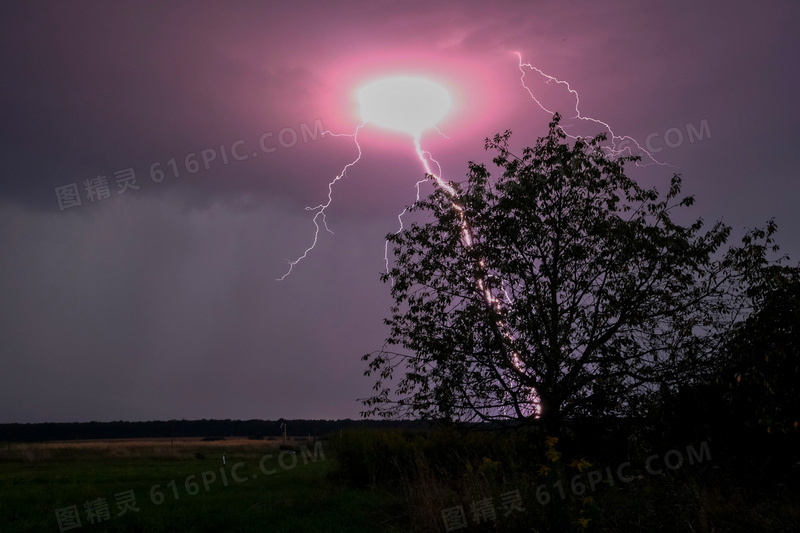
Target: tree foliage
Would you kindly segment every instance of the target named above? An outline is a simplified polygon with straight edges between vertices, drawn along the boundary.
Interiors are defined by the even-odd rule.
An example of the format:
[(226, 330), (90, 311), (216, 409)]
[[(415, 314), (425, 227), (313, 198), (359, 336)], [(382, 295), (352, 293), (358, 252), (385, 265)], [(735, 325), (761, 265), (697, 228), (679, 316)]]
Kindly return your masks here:
[(381, 278), (390, 285), (394, 304), (385, 322), (391, 329), (383, 349), (363, 356), (368, 363), (367, 376), (377, 376), (374, 396), (363, 400), (366, 415), (408, 416), (455, 421), (554, 422), (570, 417), (620, 413), (657, 388), (670, 388), (708, 376), (720, 343), (746, 304), (740, 281), (758, 260), (746, 245), (720, 253), (731, 229), (719, 221), (704, 233), (701, 218), (687, 227), (673, 221), (673, 211), (693, 205), (693, 197), (680, 197), (681, 179), (675, 174), (666, 195), (642, 187), (625, 175), (625, 164), (639, 160), (632, 156), (612, 158), (603, 151), (604, 136), (568, 142), (556, 115), (546, 136), (517, 156), (509, 150), (510, 131), (485, 142), (502, 174), (494, 179), (484, 165), (470, 162), (467, 182), (440, 186), (409, 209), (432, 216), (428, 223), (416, 223), (387, 238), (393, 247), (393, 265)]
[(759, 271), (749, 287), (753, 310), (752, 314), (738, 327), (727, 346), (727, 360), (719, 380), (727, 389), (724, 396), (732, 412), (741, 419), (740, 423), (769, 432), (797, 432), (800, 428), (800, 267), (791, 267), (772, 265)]

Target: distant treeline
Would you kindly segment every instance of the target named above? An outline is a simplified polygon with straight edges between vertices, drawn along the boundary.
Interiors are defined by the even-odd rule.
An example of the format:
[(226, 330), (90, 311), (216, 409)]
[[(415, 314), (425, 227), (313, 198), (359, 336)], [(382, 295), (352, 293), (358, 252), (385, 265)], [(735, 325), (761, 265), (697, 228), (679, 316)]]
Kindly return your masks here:
[(426, 428), (422, 423), (413, 421), (375, 420), (282, 420), (273, 421), (265, 420), (203, 420), (179, 420), (128, 422), (124, 421), (73, 423), (62, 423), (0, 424), (0, 441), (11, 442), (32, 442), (74, 440), (134, 438), (227, 437), (275, 437), (284, 435), (281, 423), (287, 423), (287, 436), (315, 436), (320, 437), (349, 428), (372, 428), (389, 429)]

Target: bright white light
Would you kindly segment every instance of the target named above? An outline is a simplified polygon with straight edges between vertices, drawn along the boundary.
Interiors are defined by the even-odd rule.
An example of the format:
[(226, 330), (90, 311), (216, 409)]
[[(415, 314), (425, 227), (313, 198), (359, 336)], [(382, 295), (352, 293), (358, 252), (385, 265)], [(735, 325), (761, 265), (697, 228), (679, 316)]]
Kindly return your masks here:
[(363, 87), (358, 92), (361, 120), (389, 129), (405, 132), (416, 138), (424, 131), (435, 126), (446, 114), (451, 106), (451, 98), (446, 89), (440, 85), (424, 78), (408, 77), (394, 77), (374, 81)]

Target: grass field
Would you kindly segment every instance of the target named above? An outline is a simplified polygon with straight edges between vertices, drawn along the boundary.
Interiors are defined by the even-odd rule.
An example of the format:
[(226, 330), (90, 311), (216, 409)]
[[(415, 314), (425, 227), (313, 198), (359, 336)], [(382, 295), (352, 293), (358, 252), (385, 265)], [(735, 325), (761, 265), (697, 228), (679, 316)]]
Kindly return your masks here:
[[(207, 442), (195, 439), (144, 439), (130, 440), (2, 445), (0, 449), (0, 532), (51, 532), (70, 531), (105, 532), (346, 532), (405, 531), (402, 520), (404, 505), (397, 496), (381, 490), (359, 490), (331, 481), (328, 475), (333, 467), (325, 443), (295, 442), (296, 453), (278, 450), (278, 441), (235, 439)], [(131, 507), (122, 512), (127, 498)]]

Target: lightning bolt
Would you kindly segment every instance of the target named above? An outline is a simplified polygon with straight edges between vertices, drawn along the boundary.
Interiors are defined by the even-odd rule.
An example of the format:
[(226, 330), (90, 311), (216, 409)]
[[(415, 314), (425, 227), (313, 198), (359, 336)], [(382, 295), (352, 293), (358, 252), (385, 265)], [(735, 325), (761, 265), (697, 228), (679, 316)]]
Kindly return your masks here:
[[(426, 171), (425, 177), (415, 182), (414, 186), (416, 193), (415, 202), (419, 202), (421, 193), (420, 188), (421, 184), (426, 182), (429, 176), (433, 175), (428, 162), (425, 158), (425, 154), (438, 167), (438, 175), (441, 175), (441, 165), (433, 158), (429, 152), (421, 150), (418, 135), (414, 139), (414, 144), (416, 153)], [(403, 216), (407, 213), (409, 207), (405, 207), (398, 216), (399, 228), (394, 235), (398, 234), (404, 230)], [(384, 261), (386, 273), (389, 269), (388, 246), (389, 242), (387, 238), (384, 247)], [(448, 138), (443, 133), (439, 132), (443, 137)], [(392, 277), (392, 284), (395, 282)]]
[[(646, 158), (651, 162), (640, 165), (636, 162), (637, 166), (645, 166), (656, 165), (676, 167), (659, 161), (633, 138), (629, 136), (615, 134), (609, 124), (598, 119), (581, 115), (580, 108), (580, 95), (567, 81), (561, 80), (547, 74), (530, 63), (524, 63), (520, 52), (514, 52), (518, 56), (520, 75), (520, 82), (533, 100), (540, 108), (552, 116), (556, 113), (549, 109), (536, 97), (531, 89), (525, 84), (526, 70), (534, 72), (545, 79), (547, 84), (553, 82), (565, 86), (567, 90), (575, 99), (574, 111), (575, 115), (569, 118), (597, 124), (606, 130), (611, 135), (611, 146), (605, 146), (610, 157), (618, 157), (624, 154), (634, 155), (628, 145), (623, 148), (617, 148), (617, 143), (632, 143), (641, 153), (646, 154)], [(576, 140), (583, 137), (569, 134), (560, 124), (559, 129), (571, 139)]]
[(307, 206), (305, 211), (311, 211), (315, 212), (314, 216), (312, 220), (315, 227), (312, 243), (299, 257), (294, 260), (288, 260), (289, 267), (286, 273), (276, 280), (281, 281), (291, 274), (294, 267), (301, 261), (306, 258), (309, 252), (314, 249), (318, 241), (319, 235), (321, 229), (320, 222), (327, 232), (333, 233), (327, 225), (325, 210), (329, 207), (333, 199), (333, 188), (335, 184), (346, 176), (347, 170), (360, 161), (362, 154), (361, 146), (358, 141), (358, 133), (365, 124), (363, 121), (352, 134), (342, 133), (335, 133), (325, 130), (322, 134), (337, 137), (353, 137), (358, 153), (357, 157), (351, 162), (345, 165), (340, 173), (328, 183), (328, 193), (326, 202), (313, 207)]
[[(503, 302), (486, 287), (485, 280), (487, 269), (484, 259), (480, 259), (477, 264), (478, 270), (475, 280), (476, 285), (487, 307), (494, 315), (494, 322), (497, 329), (511, 353), (511, 363), (521, 377), (525, 375), (525, 367), (517, 351), (514, 347), (515, 337), (512, 331), (503, 318), (504, 311)], [(441, 188), (445, 191), (450, 198), (452, 207), (458, 214), (461, 230), (461, 237), (464, 247), (468, 249), (472, 248), (474, 244), (473, 232), (469, 224), (463, 207), (458, 202), (458, 194), (452, 186), (442, 178), (441, 167), (428, 151), (422, 149), (418, 135), (414, 140), (415, 151), (426, 172), (426, 178), (431, 179)], [(531, 388), (531, 401), (532, 409), (529, 414), (540, 415), (541, 410), (535, 389)], [(424, 180), (416, 182), (417, 194), (417, 202), (419, 199), (419, 186)], [(505, 289), (500, 289), (507, 301), (511, 300)], [(429, 160), (437, 166), (438, 173), (433, 172)], [(385, 255), (386, 266), (388, 272), (388, 256)], [(402, 212), (400, 216), (402, 232)], [(388, 253), (388, 240), (386, 249)]]

